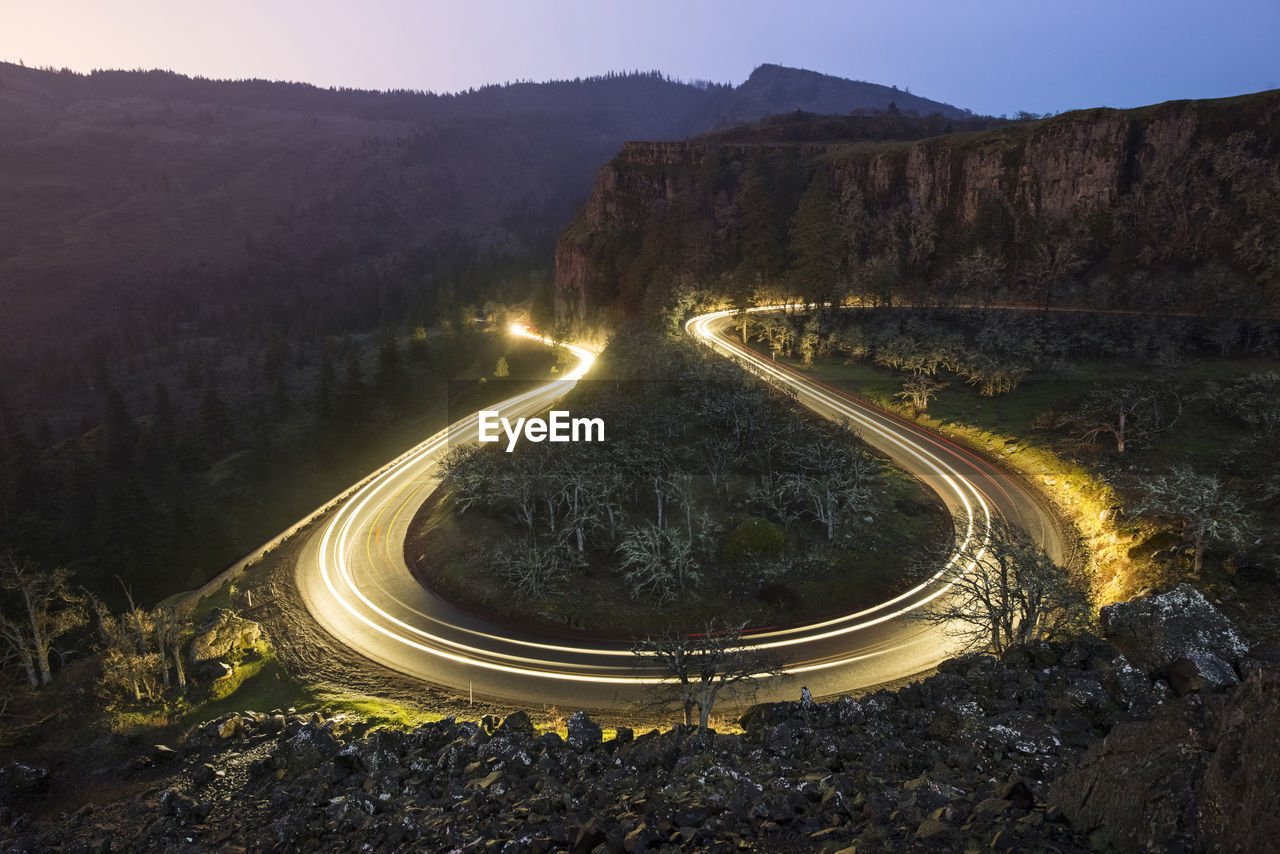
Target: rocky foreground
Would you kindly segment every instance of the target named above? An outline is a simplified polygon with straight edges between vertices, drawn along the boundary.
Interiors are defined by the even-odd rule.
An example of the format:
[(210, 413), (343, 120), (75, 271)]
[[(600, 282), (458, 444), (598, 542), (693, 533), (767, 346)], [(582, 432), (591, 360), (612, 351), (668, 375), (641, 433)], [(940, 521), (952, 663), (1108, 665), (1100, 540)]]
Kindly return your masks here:
[(683, 728), (637, 735), (624, 729), (607, 742), (589, 716), (579, 712), (568, 722), (568, 737), (537, 732), (524, 712), (475, 722), (445, 720), (412, 730), (360, 734), (340, 718), (245, 712), (202, 725), (176, 750), (156, 747), (133, 763), (133, 773), (150, 782), (135, 797), (72, 809), (53, 822), (31, 820), (48, 775), (41, 769), (11, 764), (0, 772), (0, 821), (5, 851), (379, 851), (624, 852), (674, 850), (840, 851), (1087, 850), (1267, 850), (1280, 833), (1280, 648), (1247, 647), (1227, 621), (1194, 590), (1186, 588), (1103, 610), (1103, 638), (1015, 649), (1002, 660), (977, 655), (945, 662), (934, 676), (900, 690), (826, 703), (786, 703), (757, 706), (741, 719), (745, 734), (715, 734), (705, 742)]

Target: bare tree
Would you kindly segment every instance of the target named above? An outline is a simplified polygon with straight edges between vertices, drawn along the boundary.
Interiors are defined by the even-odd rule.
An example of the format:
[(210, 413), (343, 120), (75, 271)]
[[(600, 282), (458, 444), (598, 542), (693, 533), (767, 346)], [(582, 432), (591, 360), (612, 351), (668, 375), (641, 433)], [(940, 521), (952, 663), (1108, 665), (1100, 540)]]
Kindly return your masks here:
[[(181, 648), (187, 628), (186, 624), (178, 618), (174, 609), (170, 607), (159, 608), (151, 615), (162, 660), (162, 666), (167, 671), (167, 666), (164, 662), (166, 646), (173, 661), (177, 686), (181, 689), (186, 690), (186, 676), (181, 653)], [(169, 683), (167, 677), (165, 683), (167, 688)]]
[(1087, 592), (1024, 531), (997, 517), (982, 531), (967, 540), (971, 544), (957, 555), (948, 593), (938, 598), (931, 607), (916, 612), (917, 618), (942, 627), (970, 649), (987, 649), (999, 655), (1011, 645), (1066, 633), (1083, 624), (1091, 611)]
[(714, 620), (707, 623), (703, 632), (691, 635), (671, 629), (635, 642), (632, 649), (641, 667), (656, 666), (663, 671), (682, 708), (686, 727), (692, 725), (694, 708), (698, 710), (698, 732), (702, 737), (706, 735), (710, 715), (721, 692), (727, 688), (736, 695), (754, 691), (759, 680), (781, 674), (781, 665), (764, 651), (744, 643), (743, 634), (744, 625), (722, 624)]
[(1065, 416), (1065, 423), (1075, 431), (1081, 442), (1095, 442), (1103, 433), (1112, 436), (1116, 442), (1117, 453), (1123, 453), (1131, 443), (1147, 439), (1172, 424), (1164, 420), (1160, 394), (1152, 387), (1133, 384), (1117, 384), (1097, 387), (1090, 391), (1077, 408)]
[(6, 600), (0, 610), (0, 634), (21, 661), (32, 688), (49, 684), (53, 679), (49, 661), (49, 653), (54, 641), (85, 623), (84, 598), (70, 589), (70, 572), (64, 568), (47, 571), (38, 570), (33, 564), (10, 553), (0, 554), (0, 590)]
[(901, 391), (897, 392), (896, 396), (910, 403), (914, 412), (918, 414), (926, 411), (929, 402), (937, 396), (937, 392), (945, 386), (926, 375), (916, 375), (905, 380)]
[(741, 455), (739, 444), (735, 436), (715, 431), (700, 437), (695, 444), (695, 450), (710, 478), (713, 489), (718, 489), (722, 473), (739, 460)]
[(784, 493), (794, 496), (818, 522), (825, 527), (828, 541), (834, 540), (838, 522), (841, 518), (866, 506), (871, 498), (870, 485), (875, 476), (877, 467), (866, 454), (851, 451), (839, 442), (828, 440), (798, 450), (795, 454), (801, 471), (784, 475), (780, 480)]
[(1140, 486), (1141, 499), (1134, 512), (1175, 516), (1181, 519), (1184, 533), (1194, 544), (1193, 578), (1200, 578), (1205, 550), (1211, 544), (1239, 544), (1244, 542), (1246, 533), (1253, 521), (1238, 496), (1227, 490), (1218, 476), (1197, 473), (1190, 466), (1176, 465), (1166, 472), (1145, 479)]
[(89, 595), (89, 601), (97, 619), (100, 638), (103, 644), (101, 655), (103, 667), (101, 683), (114, 693), (127, 689), (133, 701), (138, 703), (142, 698), (142, 692), (137, 670), (137, 657), (134, 645), (130, 641), (127, 630), (121, 621), (117, 620), (104, 603), (95, 596)]
[(531, 539), (528, 543), (501, 550), (491, 558), (497, 568), (518, 591), (533, 597), (539, 597), (556, 591), (567, 578), (572, 564), (563, 547), (555, 545), (542, 545)]
[(700, 577), (691, 539), (675, 527), (660, 528), (650, 524), (628, 530), (618, 545), (626, 580), (632, 587), (634, 594), (652, 596), (661, 602), (675, 598)]

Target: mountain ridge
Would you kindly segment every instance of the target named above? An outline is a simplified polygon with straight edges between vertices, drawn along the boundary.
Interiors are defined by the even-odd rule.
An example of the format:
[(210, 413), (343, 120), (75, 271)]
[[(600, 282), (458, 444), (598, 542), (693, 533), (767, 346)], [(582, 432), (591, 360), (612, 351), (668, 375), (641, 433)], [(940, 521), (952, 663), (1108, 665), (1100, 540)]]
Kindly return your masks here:
[[(595, 171), (629, 139), (678, 140), (716, 127), (740, 90), (768, 109), (771, 91), (794, 92), (812, 73), (764, 65), (739, 87), (677, 83), (653, 72), (544, 83), (514, 83), (450, 95), (404, 91), (374, 92), (259, 80), (217, 81), (160, 71), (55, 72), (0, 63), (0, 180), (8, 191), (0, 202), (0, 299), (4, 306), (0, 340), (65, 346), (56, 333), (73, 323), (113, 340), (129, 336), (123, 326), (195, 328), (208, 335), (259, 322), (229, 319), (218, 328), (208, 327), (209, 304), (245, 298), (243, 282), (256, 282), (251, 315), (280, 314), (313, 294), (317, 284), (373, 267), (388, 271), (396, 309), (432, 314), (440, 284), (478, 257), (540, 257), (549, 265), (556, 235), (590, 187)], [(323, 331), (341, 329), (343, 318), (303, 317), (298, 323)], [(354, 312), (365, 327), (387, 320), (385, 306)], [(839, 96), (839, 79), (821, 75), (824, 104)], [(849, 110), (859, 108), (865, 84), (846, 82)], [(343, 298), (364, 299), (343, 285)]]

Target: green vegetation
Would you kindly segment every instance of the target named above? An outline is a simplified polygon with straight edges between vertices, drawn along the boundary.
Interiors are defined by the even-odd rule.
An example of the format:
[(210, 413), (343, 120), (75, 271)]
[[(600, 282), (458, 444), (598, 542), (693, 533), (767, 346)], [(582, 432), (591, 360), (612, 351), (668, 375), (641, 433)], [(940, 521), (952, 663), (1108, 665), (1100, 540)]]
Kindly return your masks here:
[[(806, 327), (819, 327), (818, 355), (808, 369), (814, 376), (926, 424), (1001, 462), (1034, 483), (1088, 538), (1090, 584), (1099, 603), (1128, 599), (1145, 589), (1166, 587), (1205, 567), (1202, 584), (1220, 593), (1269, 598), (1270, 577), (1262, 567), (1275, 560), (1280, 472), (1271, 449), (1280, 415), (1280, 367), (1275, 330), (1269, 323), (1149, 317), (897, 309), (817, 315), (798, 314), (786, 319), (792, 342), (778, 354), (803, 368), (803, 357), (795, 341)], [(1175, 506), (1160, 485), (1183, 470), (1218, 496), (1197, 510), (1188, 502)], [(973, 364), (1003, 364), (1015, 370), (1018, 381), (999, 393), (968, 371)], [(918, 376), (934, 377), (939, 387), (922, 413), (898, 392)], [(1125, 444), (1096, 426), (1125, 413)], [(759, 322), (758, 348), (771, 347), (765, 325)], [(1261, 608), (1246, 624), (1271, 624)], [(1228, 519), (1220, 514), (1227, 505), (1238, 508)], [(1184, 486), (1174, 490), (1180, 497), (1193, 491)]]
[(944, 537), (948, 522), (934, 498), (916, 480), (861, 448), (850, 434), (819, 418), (806, 416), (737, 369), (687, 344), (672, 344), (651, 334), (636, 333), (616, 338), (593, 368), (594, 380), (582, 383), (562, 405), (578, 416), (604, 418), (606, 444), (520, 445), (511, 455), (494, 446), (458, 449), (447, 462), (447, 486), (418, 513), (407, 547), (407, 557), (424, 583), (463, 606), (518, 621), (629, 635), (637, 625), (696, 626), (713, 617), (754, 626), (792, 624), (858, 609), (900, 590), (911, 555), (904, 542), (922, 549)]
[[(316, 348), (279, 346), (278, 353), (257, 364), (210, 353), (192, 360), (188, 379), (167, 378), (161, 371), (146, 391), (104, 380), (105, 426), (45, 447), (36, 446), (0, 398), (0, 448), (0, 513), (8, 517), (4, 538), (40, 563), (65, 563), (75, 571), (75, 582), (119, 605), (119, 576), (143, 601), (156, 601), (183, 589), (193, 589), (372, 470), (443, 427), (453, 413), (482, 405), (546, 375), (552, 356), (540, 344), (506, 335), (505, 316), (496, 307), (494, 323), (430, 329), (382, 338), (333, 339)], [(509, 373), (503, 382), (481, 389), (478, 382), (502, 359)], [(149, 414), (139, 415), (139, 393)]]

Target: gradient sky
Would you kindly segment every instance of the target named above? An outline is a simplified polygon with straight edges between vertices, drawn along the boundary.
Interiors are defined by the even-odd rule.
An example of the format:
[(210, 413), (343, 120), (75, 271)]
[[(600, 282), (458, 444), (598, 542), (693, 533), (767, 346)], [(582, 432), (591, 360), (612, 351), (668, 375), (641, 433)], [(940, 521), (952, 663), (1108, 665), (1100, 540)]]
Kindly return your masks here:
[(827, 0), (703, 2), (696, 0), (452, 0), (367, 0), (359, 4), (334, 0), (221, 0), (199, 3), (170, 0), (0, 0), (0, 60), (86, 71), (96, 68), (162, 68), (205, 77), (299, 80), (324, 86), (451, 91), (521, 79), (542, 80), (599, 74), (610, 70), (659, 69), (674, 77), (739, 83), (760, 63), (771, 62), (900, 87), (982, 113), (1051, 112), (1101, 105), (1126, 107), (1178, 98), (1220, 97), (1280, 87), (1280, 0), (1223, 0), (1213, 3), (1172, 0)]

